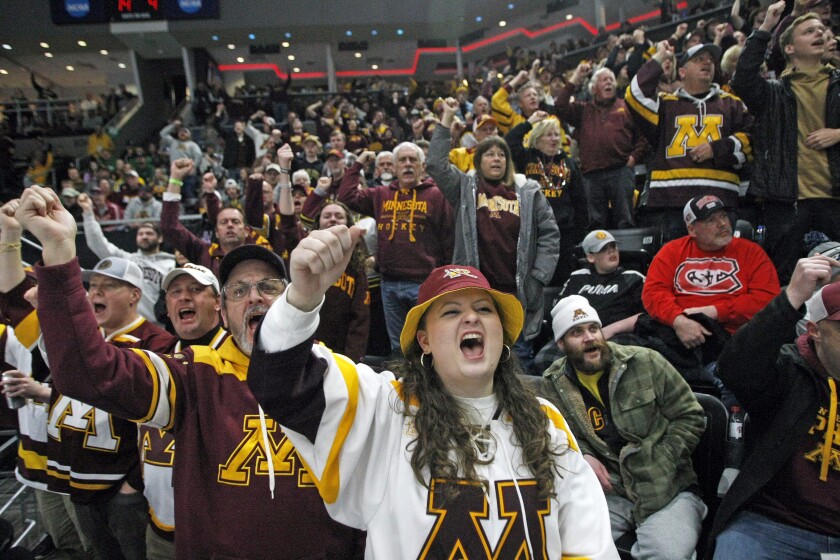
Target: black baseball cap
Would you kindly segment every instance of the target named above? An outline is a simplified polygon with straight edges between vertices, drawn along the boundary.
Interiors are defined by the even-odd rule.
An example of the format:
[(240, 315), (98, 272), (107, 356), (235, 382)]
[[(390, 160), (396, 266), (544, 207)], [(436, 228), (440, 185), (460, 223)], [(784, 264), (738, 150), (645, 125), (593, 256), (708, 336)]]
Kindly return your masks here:
[(679, 58), (679, 67), (683, 66), (691, 59), (696, 57), (705, 52), (708, 52), (711, 56), (716, 66), (718, 65), (721, 58), (721, 49), (717, 46), (711, 43), (701, 43), (690, 48), (683, 53)]
[(288, 280), (286, 269), (283, 261), (281, 257), (272, 251), (261, 246), (253, 244), (247, 244), (236, 248), (231, 251), (224, 256), (220, 264), (219, 273), (219, 279), (222, 286), (226, 284), (228, 278), (235, 266), (244, 261), (249, 260), (259, 260), (264, 262), (276, 270), (280, 278)]
[(716, 196), (712, 195), (696, 196), (689, 200), (685, 206), (683, 212), (685, 222), (688, 226), (698, 220), (703, 220), (709, 217), (715, 212), (719, 210), (726, 210), (729, 208)]

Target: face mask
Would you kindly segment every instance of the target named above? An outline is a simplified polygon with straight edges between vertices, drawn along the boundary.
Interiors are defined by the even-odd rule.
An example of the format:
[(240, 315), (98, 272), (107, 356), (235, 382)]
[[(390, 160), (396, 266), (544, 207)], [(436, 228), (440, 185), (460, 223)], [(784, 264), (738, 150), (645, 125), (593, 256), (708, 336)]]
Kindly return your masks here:
[(393, 175), (389, 172), (384, 172), (380, 175), (380, 179), (384, 182), (391, 182), (393, 179)]

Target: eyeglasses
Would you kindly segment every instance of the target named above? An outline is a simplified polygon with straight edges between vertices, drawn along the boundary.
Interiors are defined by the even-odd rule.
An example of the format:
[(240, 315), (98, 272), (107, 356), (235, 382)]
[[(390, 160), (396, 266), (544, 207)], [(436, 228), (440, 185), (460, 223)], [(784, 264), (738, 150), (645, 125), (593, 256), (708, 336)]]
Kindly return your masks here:
[(276, 278), (274, 279), (264, 279), (254, 283), (238, 282), (224, 287), (223, 292), (228, 299), (234, 301), (243, 299), (250, 294), (252, 288), (256, 287), (260, 294), (267, 297), (276, 297), (282, 294), (286, 286), (285, 280)]

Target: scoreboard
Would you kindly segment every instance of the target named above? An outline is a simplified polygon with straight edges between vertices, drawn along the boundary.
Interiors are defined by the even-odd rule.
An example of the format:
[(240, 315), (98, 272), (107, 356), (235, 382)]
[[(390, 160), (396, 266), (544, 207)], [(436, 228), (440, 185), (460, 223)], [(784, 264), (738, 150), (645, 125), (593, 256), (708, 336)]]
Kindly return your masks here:
[(219, 19), (219, 0), (50, 0), (52, 20), (55, 24), (82, 24), (162, 20)]

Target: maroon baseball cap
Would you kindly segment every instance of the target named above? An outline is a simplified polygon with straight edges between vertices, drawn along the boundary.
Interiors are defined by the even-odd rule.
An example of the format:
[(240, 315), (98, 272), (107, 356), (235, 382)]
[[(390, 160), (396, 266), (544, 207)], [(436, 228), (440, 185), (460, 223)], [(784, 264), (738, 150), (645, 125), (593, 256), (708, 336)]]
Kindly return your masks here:
[(825, 319), (833, 321), (840, 321), (840, 283), (835, 282), (824, 287), (813, 295), (806, 304), (810, 321), (816, 323)]
[(343, 159), (344, 155), (343, 153), (336, 149), (331, 149), (328, 153), (326, 157), (328, 159), (331, 157), (335, 157), (339, 159)]
[(435, 300), (448, 293), (471, 288), (485, 290), (494, 300), (499, 308), (504, 332), (508, 341), (515, 341), (521, 332), (524, 322), (524, 311), (518, 299), (513, 295), (492, 289), (487, 280), (481, 272), (473, 267), (453, 264), (435, 268), (419, 288), (417, 305), (408, 312), (400, 337), (400, 343), (403, 353), (407, 354), (415, 338), (419, 323), (428, 308)]

